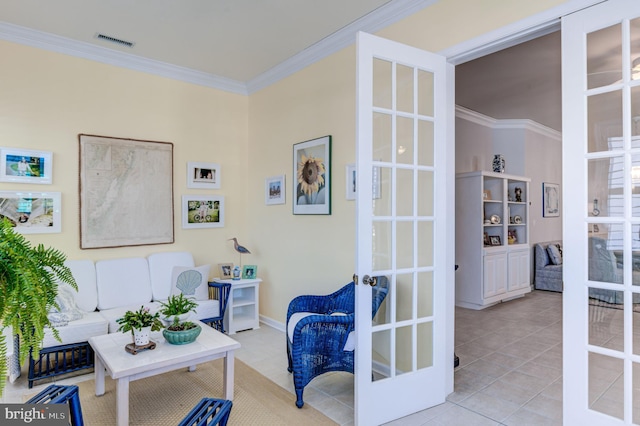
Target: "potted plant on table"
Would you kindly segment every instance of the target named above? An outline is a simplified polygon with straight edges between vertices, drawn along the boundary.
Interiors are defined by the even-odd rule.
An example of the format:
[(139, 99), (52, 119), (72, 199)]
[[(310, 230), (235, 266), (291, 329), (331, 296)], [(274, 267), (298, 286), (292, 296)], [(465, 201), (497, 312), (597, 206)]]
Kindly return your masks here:
[(33, 349), (33, 357), (37, 358), (43, 341), (45, 328), (50, 327), (56, 340), (61, 341), (58, 332), (51, 324), (48, 318), (48, 314), (51, 307), (59, 308), (55, 300), (58, 292), (58, 283), (67, 283), (77, 291), (77, 285), (69, 268), (65, 265), (66, 255), (53, 248), (46, 248), (41, 244), (33, 248), (26, 238), (14, 230), (14, 226), (7, 218), (0, 220), (0, 395), (3, 393), (7, 371), (7, 343), (3, 331), (10, 327), (13, 334), (18, 336), (20, 343), (18, 358), (21, 365), (27, 358)]
[(175, 322), (185, 322), (189, 317), (191, 312), (196, 312), (198, 305), (193, 299), (186, 297), (181, 293), (179, 294), (170, 296), (166, 302), (161, 302), (161, 307), (160, 311), (168, 325), (172, 325)]
[(117, 331), (122, 331), (123, 333), (131, 331), (135, 346), (143, 346), (149, 344), (149, 333), (152, 331), (160, 331), (164, 326), (160, 319), (160, 314), (157, 312), (152, 315), (148, 307), (141, 306), (139, 310), (135, 311), (127, 311), (123, 317), (117, 319), (116, 322), (120, 325)]
[(191, 312), (195, 312), (198, 305), (193, 299), (186, 297), (182, 294), (170, 296), (167, 302), (161, 302), (162, 307), (160, 311), (165, 317), (169, 324), (163, 331), (163, 335), (168, 343), (180, 345), (193, 342), (197, 338), (201, 331), (201, 326), (187, 320)]

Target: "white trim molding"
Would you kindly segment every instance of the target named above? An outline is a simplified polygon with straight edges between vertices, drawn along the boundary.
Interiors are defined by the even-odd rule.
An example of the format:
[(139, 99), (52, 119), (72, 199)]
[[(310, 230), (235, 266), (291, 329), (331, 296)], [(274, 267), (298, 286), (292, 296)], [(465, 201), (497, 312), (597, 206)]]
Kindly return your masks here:
[(513, 129), (521, 129), (531, 131), (559, 142), (562, 140), (562, 133), (529, 119), (496, 119), (477, 112), (461, 106), (456, 105), (455, 109), (456, 117), (494, 130)]

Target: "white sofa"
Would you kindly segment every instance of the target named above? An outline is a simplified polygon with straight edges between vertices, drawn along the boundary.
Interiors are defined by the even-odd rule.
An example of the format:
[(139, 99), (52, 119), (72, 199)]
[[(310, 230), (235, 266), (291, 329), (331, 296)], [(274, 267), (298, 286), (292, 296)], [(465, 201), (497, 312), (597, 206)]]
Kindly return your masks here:
[[(192, 318), (200, 320), (212, 320), (221, 316), (220, 302), (216, 299), (209, 299), (209, 265), (196, 267), (191, 252), (163, 252), (150, 255), (146, 258), (138, 257), (94, 261), (90, 260), (69, 260), (65, 263), (70, 268), (78, 286), (78, 291), (71, 290), (77, 309), (82, 312), (82, 318), (55, 325), (62, 342), (56, 340), (51, 329), (46, 329), (40, 359), (31, 359), (29, 369), (29, 387), (33, 386), (33, 381), (93, 366), (93, 354), (87, 342), (90, 337), (117, 332), (118, 326), (116, 320), (121, 317), (129, 310), (137, 310), (142, 306), (149, 307), (152, 312), (158, 312), (161, 307), (160, 302), (166, 301), (169, 296), (181, 291), (175, 288), (182, 272), (189, 271), (188, 278), (196, 276), (192, 271), (197, 271), (202, 279), (201, 284), (195, 283), (195, 296), (198, 306)], [(52, 371), (51, 364), (55, 365)]]

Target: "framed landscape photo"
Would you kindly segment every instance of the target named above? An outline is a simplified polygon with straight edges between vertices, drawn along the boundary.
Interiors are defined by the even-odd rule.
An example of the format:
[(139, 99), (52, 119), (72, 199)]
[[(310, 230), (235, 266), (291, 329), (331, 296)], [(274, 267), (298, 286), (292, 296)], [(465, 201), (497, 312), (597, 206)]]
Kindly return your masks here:
[(7, 218), (14, 226), (16, 231), (24, 234), (47, 233), (57, 233), (61, 232), (61, 192), (28, 192), (0, 191), (0, 219)]
[(331, 214), (331, 135), (293, 145), (293, 174), (296, 178), (293, 185), (293, 214), (312, 214), (327, 215)]
[(556, 217), (560, 216), (559, 211), (559, 202), (560, 198), (559, 191), (559, 184), (543, 182), (543, 217)]
[(219, 263), (218, 265), (220, 277), (222, 279), (231, 279), (232, 277), (232, 272), (234, 265), (233, 263)]
[(257, 265), (244, 265), (243, 268), (242, 275), (242, 279), (255, 279), (257, 275)]
[(285, 184), (285, 175), (281, 175), (277, 176), (273, 176), (265, 179), (265, 204), (270, 205), (285, 204), (285, 195), (286, 191)]
[(187, 188), (214, 189), (220, 189), (221, 185), (220, 184), (221, 175), (220, 164), (216, 163), (196, 162), (188, 162), (187, 167)]
[(211, 228), (224, 227), (224, 196), (219, 196), (182, 195), (182, 228), (186, 229), (199, 228)]
[(47, 151), (38, 151), (14, 148), (10, 148), (0, 147), (0, 181), (8, 182), (21, 183), (52, 184), (52, 153)]

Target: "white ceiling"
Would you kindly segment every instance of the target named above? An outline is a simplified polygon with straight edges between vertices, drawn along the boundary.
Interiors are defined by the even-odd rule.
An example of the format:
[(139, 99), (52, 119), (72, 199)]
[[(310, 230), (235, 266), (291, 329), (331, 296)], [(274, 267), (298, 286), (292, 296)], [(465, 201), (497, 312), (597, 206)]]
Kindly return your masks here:
[[(140, 57), (154, 61), (154, 65), (176, 72), (183, 71), (204, 82), (209, 77), (212, 83), (228, 83), (231, 90), (242, 92), (243, 87), (259, 84), (262, 77), (283, 64), (293, 61), (305, 52), (313, 60), (354, 43), (357, 30), (373, 32), (425, 7), (436, 0), (141, 0), (0, 0), (0, 39), (19, 42), (110, 62), (136, 62)], [(97, 33), (134, 43), (132, 48), (94, 38)]]

